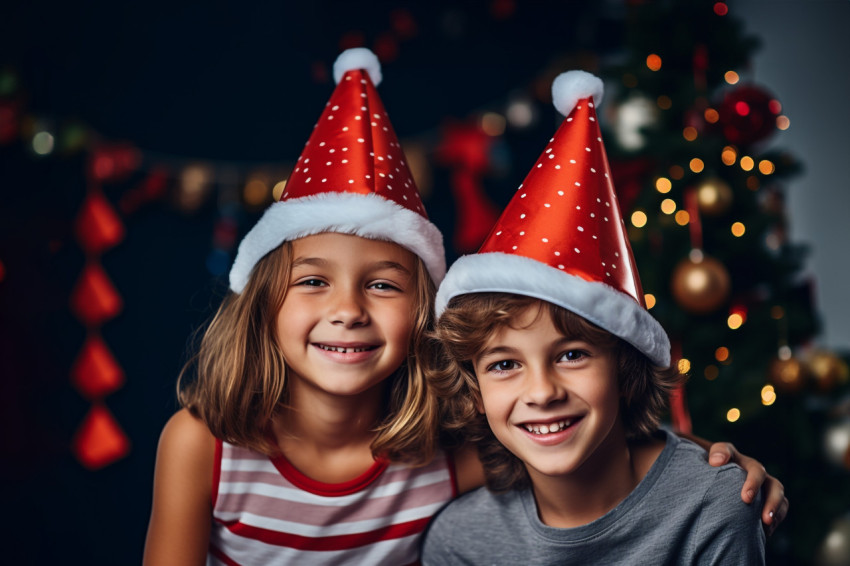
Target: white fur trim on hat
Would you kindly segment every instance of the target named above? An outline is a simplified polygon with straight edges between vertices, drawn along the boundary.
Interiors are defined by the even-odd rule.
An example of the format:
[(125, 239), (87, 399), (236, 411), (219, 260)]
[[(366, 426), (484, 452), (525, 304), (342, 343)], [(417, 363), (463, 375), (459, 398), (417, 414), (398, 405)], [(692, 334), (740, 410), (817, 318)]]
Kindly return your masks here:
[(370, 50), (366, 48), (360, 47), (345, 50), (338, 56), (333, 66), (333, 72), (335, 83), (339, 84), (346, 72), (350, 70), (363, 69), (367, 71), (373, 84), (377, 87), (382, 80), (382, 74), (380, 62), (376, 55)]
[(558, 111), (565, 116), (569, 115), (579, 100), (593, 97), (594, 105), (599, 106), (603, 100), (604, 86), (601, 79), (588, 72), (579, 70), (573, 70), (558, 75), (553, 82), (552, 87), (553, 104)]
[(247, 283), (253, 268), (261, 258), (284, 242), (323, 232), (334, 232), (394, 242), (410, 250), (422, 259), (433, 281), (437, 284), (442, 280), (446, 269), (442, 235), (435, 225), (421, 215), (374, 194), (342, 193), (329, 192), (313, 196), (283, 201), (272, 204), (241, 242), (229, 276), (231, 290), (240, 294)]
[(494, 252), (474, 254), (461, 257), (451, 266), (438, 291), (436, 298), (436, 313), (439, 318), (452, 297), (468, 293), (497, 292), (518, 294), (540, 299), (567, 309), (628, 342), (648, 357), (653, 363), (666, 368), (671, 362), (669, 338), (660, 323), (632, 298), (608, 285), (598, 282), (590, 282), (539, 262), (522, 256)]

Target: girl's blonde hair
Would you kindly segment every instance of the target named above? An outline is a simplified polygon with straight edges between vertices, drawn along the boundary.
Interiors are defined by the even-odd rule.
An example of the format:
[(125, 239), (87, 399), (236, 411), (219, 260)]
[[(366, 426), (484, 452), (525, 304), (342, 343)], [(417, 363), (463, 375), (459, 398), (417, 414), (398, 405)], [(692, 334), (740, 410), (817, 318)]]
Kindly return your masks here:
[(563, 335), (588, 341), (611, 351), (617, 358), (618, 383), (621, 395), (620, 414), (628, 439), (646, 438), (656, 430), (667, 405), (670, 391), (685, 378), (674, 369), (653, 366), (649, 359), (628, 343), (570, 311), (548, 302), (525, 296), (507, 293), (473, 293), (454, 297), (437, 322), (432, 337), (443, 347), (428, 375), (429, 382), (441, 404), (441, 423), (448, 433), (476, 443), (485, 470), (488, 487), (495, 492), (520, 488), (528, 484), (528, 476), (524, 464), (498, 441), (490, 429), (485, 416), (478, 411), (481, 395), (473, 363), (494, 332), (513, 323), (528, 307), (539, 306), (541, 315), (547, 312), (555, 326)]
[[(277, 317), (289, 285), (293, 246), (287, 241), (258, 261), (242, 293), (228, 293), (206, 330), (197, 352), (183, 369), (178, 380), (177, 389), (180, 404), (205, 423), (216, 438), (272, 455), (279, 451), (269, 433), (272, 420), (279, 411), (286, 410), (287, 396), (286, 380), (287, 368), (277, 341)], [(435, 286), (420, 258), (416, 256), (414, 278), (415, 307), (411, 344), (406, 362), (389, 379), (385, 416), (377, 426), (371, 448), (374, 456), (415, 465), (428, 463), (433, 456), (436, 446), (438, 409), (435, 397), (430, 394), (421, 363), (428, 358), (433, 347), (424, 337), (433, 327), (433, 306)]]

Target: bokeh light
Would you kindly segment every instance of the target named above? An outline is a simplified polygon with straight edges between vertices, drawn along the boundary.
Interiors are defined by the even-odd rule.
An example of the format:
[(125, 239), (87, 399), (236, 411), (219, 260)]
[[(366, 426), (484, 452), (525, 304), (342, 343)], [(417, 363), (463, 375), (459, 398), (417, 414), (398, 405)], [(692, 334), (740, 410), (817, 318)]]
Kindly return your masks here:
[(662, 60), (660, 56), (656, 54), (650, 54), (646, 59), (646, 64), (649, 69), (653, 71), (657, 71), (661, 69), (662, 64)]
[(640, 210), (637, 210), (632, 213), (631, 218), (632, 225), (638, 228), (642, 228), (646, 225), (647, 221), (647, 217), (646, 213)]
[(772, 385), (765, 385), (761, 391), (761, 396), (762, 404), (766, 406), (770, 406), (776, 401), (777, 397), (775, 389)]

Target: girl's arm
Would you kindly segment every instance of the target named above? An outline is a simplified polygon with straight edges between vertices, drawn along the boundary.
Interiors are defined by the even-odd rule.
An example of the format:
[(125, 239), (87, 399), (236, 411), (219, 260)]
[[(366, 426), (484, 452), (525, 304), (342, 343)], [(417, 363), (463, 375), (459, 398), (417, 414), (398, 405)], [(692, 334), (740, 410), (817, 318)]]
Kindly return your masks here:
[(747, 474), (741, 493), (741, 498), (747, 505), (754, 501), (759, 490), (763, 490), (764, 505), (761, 512), (761, 518), (768, 535), (772, 534), (780, 523), (784, 520), (789, 508), (789, 501), (785, 496), (783, 484), (776, 478), (768, 474), (762, 464), (756, 460), (740, 453), (731, 443), (723, 442), (711, 443), (701, 438), (691, 435), (678, 433), (706, 449), (709, 453), (709, 463), (713, 466), (722, 466), (729, 462), (739, 465)]
[(179, 565), (204, 565), (206, 562), (212, 517), (211, 496), (215, 448), (215, 439), (205, 424), (191, 415), (186, 409), (182, 409), (173, 416), (164, 427), (158, 446), (154, 479), (153, 505), (145, 547), (143, 565), (148, 566)]
[(484, 473), (482, 464), (479, 460), (476, 447), (470, 443), (466, 443), (454, 451), (453, 456), (455, 463), (456, 474), (458, 486), (458, 495), (482, 486), (485, 481)]

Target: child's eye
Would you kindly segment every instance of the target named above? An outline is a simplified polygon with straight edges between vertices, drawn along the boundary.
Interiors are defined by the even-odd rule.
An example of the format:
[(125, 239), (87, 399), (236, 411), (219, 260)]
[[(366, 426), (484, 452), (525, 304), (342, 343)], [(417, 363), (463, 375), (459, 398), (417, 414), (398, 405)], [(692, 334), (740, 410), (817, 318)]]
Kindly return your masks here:
[(487, 367), (487, 371), (503, 372), (512, 370), (518, 368), (518, 363), (512, 360), (502, 360), (491, 364)]
[(587, 356), (587, 352), (580, 350), (568, 350), (562, 354), (558, 361), (577, 361)]
[(309, 278), (296, 282), (295, 285), (301, 286), (318, 287), (326, 285), (326, 283), (320, 279), (314, 278)]
[(401, 289), (397, 286), (388, 282), (384, 281), (376, 282), (369, 285), (370, 288), (385, 291), (389, 290), (392, 291), (400, 291)]

